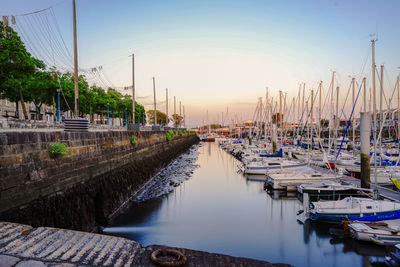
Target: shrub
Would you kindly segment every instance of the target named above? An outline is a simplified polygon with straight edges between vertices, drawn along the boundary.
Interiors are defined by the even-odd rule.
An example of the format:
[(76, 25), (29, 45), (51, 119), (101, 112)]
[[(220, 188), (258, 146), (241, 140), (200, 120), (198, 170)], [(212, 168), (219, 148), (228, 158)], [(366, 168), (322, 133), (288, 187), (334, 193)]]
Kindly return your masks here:
[(61, 143), (57, 142), (52, 144), (51, 144), (49, 149), (49, 153), (52, 158), (57, 158), (68, 155), (67, 148), (66, 144), (65, 143)]
[(166, 139), (167, 141), (171, 141), (174, 137), (175, 133), (173, 131), (169, 130), (166, 134)]
[(178, 131), (178, 135), (181, 136), (183, 135), (183, 132), (182, 131)]
[(137, 143), (136, 136), (132, 135), (130, 138), (130, 141), (133, 146), (135, 146)]

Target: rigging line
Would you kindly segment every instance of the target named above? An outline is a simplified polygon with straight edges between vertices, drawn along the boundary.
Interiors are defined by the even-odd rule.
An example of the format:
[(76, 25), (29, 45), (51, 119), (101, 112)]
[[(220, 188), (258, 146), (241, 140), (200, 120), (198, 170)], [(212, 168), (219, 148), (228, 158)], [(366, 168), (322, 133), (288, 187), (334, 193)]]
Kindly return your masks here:
[[(386, 96), (384, 90), (382, 90), (382, 94), (384, 98), (386, 105), (387, 106), (389, 106)], [(375, 69), (376, 73), (378, 77), (378, 81), (382, 80), (381, 79), (380, 74), (379, 74), (377, 69)], [(380, 87), (379, 85), (379, 92), (381, 88)], [(380, 98), (382, 97), (381, 95)]]
[(72, 57), (68, 57), (61, 45), (57, 37), (54, 33), (53, 28), (49, 22), (48, 17), (46, 13), (44, 13), (44, 18), (41, 18), (42, 21), (45, 26), (47, 26), (49, 34), (49, 38), (50, 40), (52, 39), (54, 40), (60, 55), (65, 59), (65, 62), (63, 63), (67, 62), (67, 65), (71, 67), (73, 66), (72, 61)]
[[(350, 82), (346, 97), (341, 109), (341, 113), (343, 114), (345, 119), (347, 119), (345, 114), (344, 112), (344, 108), (345, 106), (350, 92), (351, 86), (352, 83)], [(352, 105), (354, 104), (353, 102)]]
[[(29, 27), (28, 31), (32, 33), (32, 35), (38, 42), (39, 46), (41, 46), (42, 50), (46, 50), (45, 46), (42, 41), (40, 37), (37, 34), (33, 27), (32, 23), (29, 18), (29, 16), (27, 16), (23, 18), (27, 21), (29, 20), (29, 22), (27, 22), (27, 24)], [(48, 62), (51, 62), (51, 57), (49, 61), (49, 59), (43, 56), (43, 59)], [(42, 54), (47, 56), (49, 56), (46, 54)]]
[(42, 12), (47, 10), (60, 4), (61, 4), (67, 0), (63, 0), (51, 6), (44, 8), (40, 10), (30, 12), (26, 13), (18, 14), (13, 14), (5, 15), (3, 16), (8, 16), (21, 17), (30, 15)]
[[(51, 34), (48, 30), (44, 29), (46, 28), (46, 26), (38, 15), (33, 15), (32, 17), (37, 23), (37, 27), (35, 28), (39, 29), (39, 31), (38, 36), (42, 36), (45, 38), (40, 38), (41, 40), (43, 39), (43, 42), (46, 41), (51, 45), (51, 39), (50, 34)], [(65, 62), (62, 61), (62, 57), (58, 49), (56, 50), (53, 49), (53, 53), (55, 52), (57, 55), (57, 65), (65, 65)], [(46, 50), (48, 49), (47, 45), (45, 46)], [(48, 37), (46, 34), (46, 33), (49, 35)], [(55, 48), (57, 47), (52, 47)], [(45, 44), (44, 42), (43, 44)]]
[(104, 76), (105, 80), (111, 85), (111, 87), (115, 88), (114, 84), (111, 82), (106, 73), (104, 69), (102, 68), (100, 72), (101, 75)]
[(65, 53), (60, 44), (58, 39), (55, 35), (52, 29), (52, 27), (48, 20), (48, 16), (47, 13), (40, 14), (41, 16), (42, 17), (38, 16), (38, 20), (44, 27), (45, 29), (47, 25), (47, 29), (49, 36), (49, 41), (51, 41), (53, 40), (55, 44), (55, 48), (57, 49), (57, 54), (59, 54), (60, 60), (60, 61), (70, 68), (73, 69), (73, 66), (71, 58), (68, 58)]
[(361, 82), (363, 74), (364, 74), (365, 68), (370, 55), (370, 49), (368, 46), (367, 50), (364, 62), (362, 65), (361, 70), (359, 73), (358, 81), (359, 80)]
[[(19, 36), (22, 42), (26, 45), (28, 49), (27, 49), (29, 53), (33, 56), (37, 58), (37, 57), (36, 53), (28, 42), (26, 42), (26, 38), (23, 36), (22, 31), (21, 33), (18, 29), (17, 31), (18, 26), (17, 28), (18, 25), (14, 25), (17, 27), (13, 28), (15, 32), (19, 33), (20, 34)], [(25, 39), (25, 43), (24, 41)]]
[(339, 155), (345, 138), (347, 133), (347, 131), (351, 123), (351, 121), (354, 111), (355, 107), (359, 97), (359, 95), (361, 91), (362, 85), (360, 85), (355, 102), (352, 108), (352, 111), (350, 116), (345, 130), (344, 135), (339, 148), (336, 156), (336, 161)]
[(95, 71), (94, 73), (96, 74), (98, 78), (105, 87), (105, 89), (107, 89), (111, 87), (104, 81), (100, 75), (99, 71)]
[(15, 29), (14, 29), (20, 37), (22, 42), (30, 48), (30, 50), (29, 52), (35, 56), (37, 58), (39, 58), (39, 54), (40, 54), (39, 50), (37, 49), (33, 43), (33, 42), (30, 41), (29, 36), (27, 36), (23, 29), (18, 25), (20, 24), (15, 24)]
[(59, 25), (56, 18), (53, 8), (50, 9), (51, 12), (50, 12), (54, 21), (54, 23), (56, 27), (56, 29), (64, 46), (65, 50), (66, 50), (69, 57), (72, 58), (73, 58), (72, 55), (69, 50), (65, 43), (65, 42), (61, 33), (61, 31), (59, 27)]

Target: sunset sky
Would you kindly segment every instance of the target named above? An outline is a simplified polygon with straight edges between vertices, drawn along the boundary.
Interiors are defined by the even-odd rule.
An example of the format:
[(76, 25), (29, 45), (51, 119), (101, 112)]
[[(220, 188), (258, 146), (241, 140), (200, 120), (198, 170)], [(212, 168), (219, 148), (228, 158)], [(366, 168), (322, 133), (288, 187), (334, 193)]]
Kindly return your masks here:
[[(131, 86), (131, 61), (130, 54), (135, 53), (137, 95), (148, 110), (152, 101), (152, 76), (156, 77), (157, 99), (165, 102), (165, 88), (169, 88), (171, 112), (173, 96), (185, 106), (187, 125), (194, 126), (202, 123), (208, 109), (210, 121), (215, 122), (229, 106), (230, 121), (235, 115), (239, 119), (251, 119), (258, 97), (265, 97), (265, 87), (269, 87), (270, 93), (276, 98), (280, 89), (288, 93), (288, 99), (297, 96), (299, 83), (305, 82), (307, 93), (312, 88), (316, 89), (321, 79), (327, 92), (333, 70), (337, 72), (337, 83), (341, 88), (343, 101), (349, 85), (350, 76), (371, 77), (371, 38), (378, 38), (376, 45), (376, 66), (384, 64), (387, 72), (385, 82), (387, 95), (391, 94), (400, 64), (400, 23), (399, 19), (400, 1), (379, 1), (375, 0), (351, 1), (334, 1), (324, 0), (306, 1), (206, 0), (199, 1), (167, 0), (116, 1), (94, 0), (77, 0), (78, 55), (80, 68), (102, 67), (113, 86)], [(2, 15), (15, 15), (38, 10), (52, 6), (63, 37), (68, 48), (72, 53), (72, 0), (20, 0), (4, 1), (0, 5)], [(164, 102), (157, 107), (164, 112), (166, 106)]]

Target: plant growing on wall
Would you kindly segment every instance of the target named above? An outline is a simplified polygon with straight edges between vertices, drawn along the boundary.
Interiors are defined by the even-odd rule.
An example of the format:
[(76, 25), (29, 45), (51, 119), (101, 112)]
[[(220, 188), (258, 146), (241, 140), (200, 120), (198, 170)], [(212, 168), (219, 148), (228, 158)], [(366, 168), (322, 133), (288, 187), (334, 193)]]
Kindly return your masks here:
[(166, 140), (169, 141), (170, 141), (174, 138), (175, 134), (173, 131), (169, 130), (166, 134)]
[(137, 144), (136, 136), (132, 135), (130, 139), (131, 144), (134, 146)]
[(57, 158), (62, 157), (68, 155), (67, 147), (65, 143), (61, 143), (57, 142), (52, 144), (51, 144), (49, 149), (49, 153), (52, 158)]

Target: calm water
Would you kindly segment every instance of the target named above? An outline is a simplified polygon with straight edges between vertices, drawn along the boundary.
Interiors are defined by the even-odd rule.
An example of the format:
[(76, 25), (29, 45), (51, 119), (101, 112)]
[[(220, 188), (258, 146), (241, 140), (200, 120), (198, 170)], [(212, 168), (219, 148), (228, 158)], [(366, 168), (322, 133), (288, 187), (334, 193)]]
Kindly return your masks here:
[(197, 162), (200, 166), (194, 173), (190, 180), (183, 183), (167, 196), (161, 199), (153, 200), (133, 206), (127, 213), (117, 219), (113, 228), (107, 228), (107, 233), (129, 238), (139, 242), (146, 246), (152, 244), (162, 244), (193, 249), (259, 259), (275, 262), (289, 263), (298, 266), (372, 266), (371, 262), (383, 261), (386, 252), (384, 248), (367, 243), (361, 243), (351, 239), (333, 239), (329, 233), (329, 225), (308, 223), (304, 226), (296, 221), (296, 213), (302, 206), (296, 196), (279, 195), (277, 192), (268, 194), (263, 188), (263, 182), (250, 180), (237, 171), (238, 161), (220, 148), (217, 143), (207, 143), (199, 148), (200, 155)]

